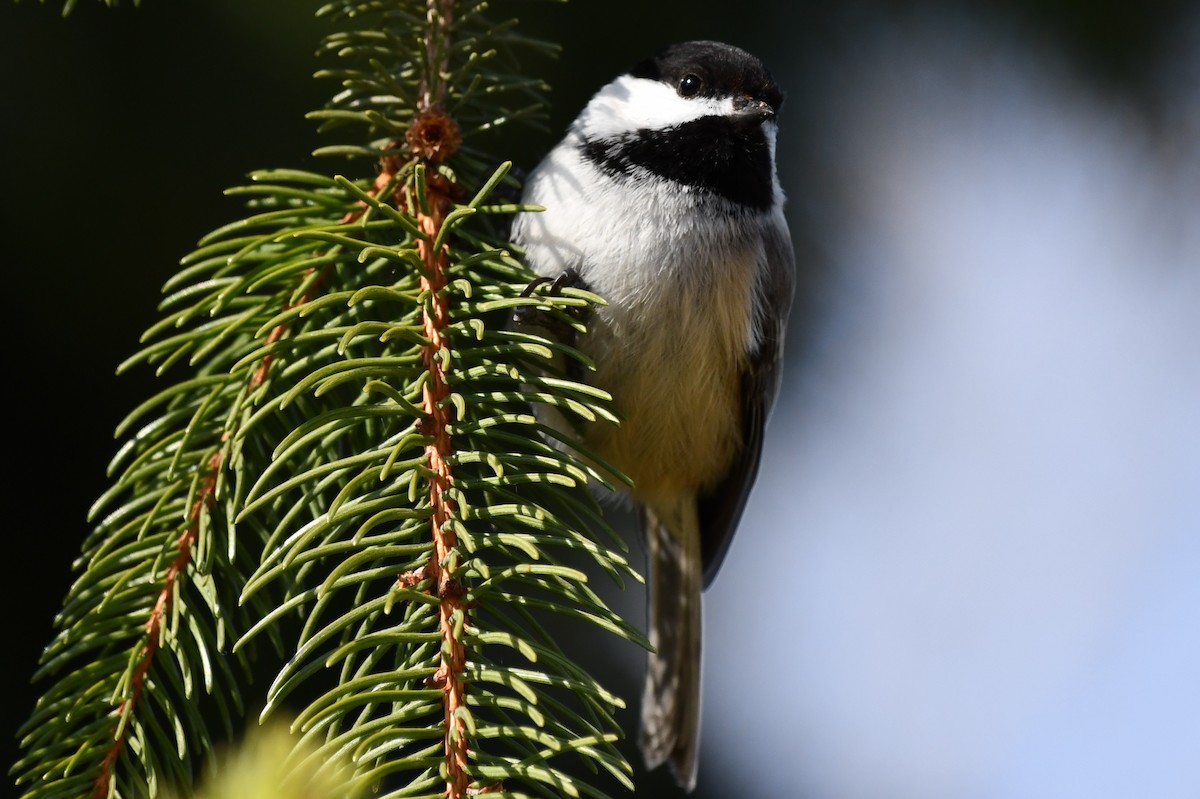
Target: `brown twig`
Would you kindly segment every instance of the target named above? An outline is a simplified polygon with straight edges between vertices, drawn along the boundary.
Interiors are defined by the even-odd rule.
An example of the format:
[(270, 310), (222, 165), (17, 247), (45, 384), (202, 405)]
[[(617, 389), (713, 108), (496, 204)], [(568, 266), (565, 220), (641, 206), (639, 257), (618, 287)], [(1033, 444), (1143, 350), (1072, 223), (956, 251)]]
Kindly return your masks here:
[(439, 599), (439, 621), (443, 639), (442, 660), (434, 679), (444, 692), (445, 754), (447, 762), (446, 795), (452, 799), (464, 797), (469, 784), (467, 771), (468, 751), (466, 729), (457, 712), (465, 703), (465, 686), (461, 677), (466, 661), (464, 646), (455, 633), (456, 622), (466, 614), (459, 590), (452, 590), (452, 552), (457, 544), (456, 534), (449, 524), (456, 510), (453, 500), (447, 494), (453, 481), (448, 457), (452, 450), (449, 415), (445, 402), (450, 392), (438, 353), (450, 346), (444, 332), (449, 322), (447, 299), (442, 290), (446, 284), (447, 255), (444, 247), (435, 253), (432, 246), (444, 220), (450, 200), (431, 189), (427, 194), (430, 212), (417, 214), (421, 230), (428, 237), (417, 244), (427, 273), (421, 277), (421, 287), (428, 298), (424, 314), (424, 333), (429, 342), (423, 349), (423, 362), (430, 376), (423, 388), (422, 405), (432, 439), (425, 449), (432, 475), (429, 486), (429, 499), (432, 510), (431, 527), (435, 551), (426, 571)]
[[(462, 799), (471, 794), (468, 769), (469, 749), (466, 726), (458, 712), (466, 707), (463, 675), (466, 665), (466, 648), (455, 630), (468, 621), (468, 609), (462, 599), (463, 589), (454, 576), (457, 536), (451, 524), (457, 507), (448, 493), (454, 481), (449, 460), (452, 448), (447, 400), (451, 393), (440, 354), (451, 347), (445, 332), (450, 322), (447, 294), (448, 246), (434, 247), (452, 204), (453, 187), (432, 169), (426, 172), (427, 209), (413, 208), (424, 237), (416, 243), (424, 268), (420, 281), (423, 294), (428, 298), (423, 311), (424, 335), (428, 342), (422, 350), (423, 363), (429, 375), (422, 394), (423, 428), (432, 438), (425, 451), (432, 477), (429, 484), (433, 554), (422, 575), (430, 580), (439, 600), (439, 626), (442, 634), (441, 661), (430, 682), (443, 690), (446, 799)], [(434, 166), (449, 157), (462, 142), (456, 122), (442, 108), (446, 88), (442, 78), (447, 69), (453, 4), (450, 0), (427, 0), (426, 67), (422, 80), (419, 106), (405, 138), (411, 156)]]
[(211, 507), (214, 502), (218, 471), (222, 461), (222, 450), (218, 449), (210, 457), (207, 471), (198, 490), (190, 512), (188, 526), (176, 541), (177, 554), (168, 567), (154, 606), (145, 625), (145, 639), (140, 656), (131, 676), (129, 696), (116, 708), (117, 727), (114, 731), (114, 739), (102, 761), (99, 773), (93, 783), (92, 799), (101, 799), (108, 795), (114, 767), (128, 739), (128, 724), (122, 725), (121, 721), (133, 713), (141, 697), (146, 676), (161, 642), (163, 622), (169, 610), (177, 581), (186, 570), (192, 559), (192, 548), (198, 536), (201, 513)]
[(424, 41), (426, 53), (426, 62), (420, 88), (420, 109), (434, 108), (441, 105), (445, 94), (445, 85), (441, 77), (447, 73), (449, 59), (449, 30), (453, 20), (454, 0), (427, 0), (426, 27)]
[[(167, 568), (156, 602), (145, 625), (146, 637), (138, 662), (131, 676), (131, 690), (129, 696), (119, 704), (114, 715), (118, 720), (113, 742), (102, 761), (99, 773), (93, 784), (92, 799), (107, 797), (114, 767), (127, 741), (127, 733), (122, 730), (120, 720), (132, 713), (140, 700), (146, 675), (159, 648), (162, 621), (167, 615), (177, 582), (191, 561), (192, 547), (198, 535), (200, 513), (213, 505), (218, 471), (222, 460), (222, 450), (218, 449), (210, 458), (208, 472), (202, 482), (189, 515), (189, 526), (175, 543), (179, 553)], [(371, 194), (375, 196), (393, 181), (399, 166), (395, 158), (383, 158)], [(267, 353), (249, 379), (248, 386), (252, 391), (264, 381), (275, 358), (274, 353)], [(328, 276), (331, 266), (324, 266), (318, 278), (311, 283), (306, 293), (294, 302), (285, 304), (284, 310), (306, 303)], [(346, 224), (360, 217), (369, 206), (361, 202), (339, 219), (339, 224)], [(282, 323), (271, 330), (266, 340), (267, 345), (282, 339), (291, 323)], [(304, 275), (312, 274), (310, 268)]]
[[(373, 197), (378, 196), (394, 179), (399, 167), (397, 159), (393, 157), (380, 158), (380, 167), (372, 189), (367, 193)], [(328, 277), (332, 269), (332, 264), (327, 264), (316, 279), (310, 284), (306, 292), (294, 302), (285, 303), (282, 310), (286, 311), (309, 301), (315, 292)], [(275, 353), (268, 353), (262, 359), (250, 380), (250, 389), (256, 388), (264, 381), (275, 358)], [(360, 200), (355, 207), (345, 213), (339, 220), (338, 225), (347, 224), (361, 217), (368, 207), (367, 203)], [(266, 340), (267, 345), (275, 343), (285, 335), (291, 324), (290, 320), (273, 327)], [(312, 267), (303, 272), (306, 277), (312, 273)]]

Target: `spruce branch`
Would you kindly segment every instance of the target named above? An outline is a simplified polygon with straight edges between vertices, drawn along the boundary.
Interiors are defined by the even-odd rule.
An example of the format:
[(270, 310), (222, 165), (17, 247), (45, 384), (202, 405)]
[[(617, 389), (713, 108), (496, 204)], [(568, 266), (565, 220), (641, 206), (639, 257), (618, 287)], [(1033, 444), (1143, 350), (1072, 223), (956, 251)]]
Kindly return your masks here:
[[(109, 466), (113, 484), (97, 502), (71, 587), (37, 676), (45, 691), (21, 735), (25, 755), (12, 770), (30, 798), (158, 796), (171, 785), (188, 786), (216, 743), (238, 735), (248, 714), (269, 718), (286, 709), (300, 741), (288, 761), (303, 773), (348, 763), (347, 790), (386, 796), (603, 796), (575, 764), (629, 786), (631, 770), (614, 745), (620, 734), (612, 713), (624, 703), (571, 660), (537, 622), (548, 612), (647, 643), (599, 599), (575, 561), (582, 556), (616, 579), (638, 579), (585, 486), (606, 481), (589, 457), (540, 423), (530, 405), (544, 404), (584, 423), (615, 423), (606, 394), (561, 372), (562, 357), (586, 369), (580, 355), (554, 339), (506, 325), (513, 308), (528, 304), (583, 332), (574, 310), (601, 301), (583, 290), (528, 293), (530, 275), (504, 241), (502, 217), (522, 208), (501, 194), (514, 188), (506, 163), (486, 151), (488, 134), (502, 125), (539, 119), (542, 85), (522, 74), (514, 53), (534, 46), (479, 0), (333, 0), (318, 12), (338, 27), (320, 47), (336, 64), (317, 74), (340, 85), (329, 106), (310, 115), (323, 131), (356, 134), (319, 150), (361, 170), (356, 176), (289, 169), (260, 170), (229, 194), (247, 199), (249, 215), (207, 234), (164, 287), (162, 315), (121, 370), (149, 366), (172, 383), (133, 410), (117, 430), (126, 439)], [(266, 669), (265, 691), (253, 678)]]

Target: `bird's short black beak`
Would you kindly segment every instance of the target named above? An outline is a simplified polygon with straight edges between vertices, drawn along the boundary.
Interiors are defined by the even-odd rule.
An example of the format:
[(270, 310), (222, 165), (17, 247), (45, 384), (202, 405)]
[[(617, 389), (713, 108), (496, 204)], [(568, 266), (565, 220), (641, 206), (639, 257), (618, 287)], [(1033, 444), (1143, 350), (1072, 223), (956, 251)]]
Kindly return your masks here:
[(776, 113), (775, 109), (766, 101), (752, 97), (743, 97), (734, 100), (735, 115), (748, 122), (756, 124), (772, 119)]

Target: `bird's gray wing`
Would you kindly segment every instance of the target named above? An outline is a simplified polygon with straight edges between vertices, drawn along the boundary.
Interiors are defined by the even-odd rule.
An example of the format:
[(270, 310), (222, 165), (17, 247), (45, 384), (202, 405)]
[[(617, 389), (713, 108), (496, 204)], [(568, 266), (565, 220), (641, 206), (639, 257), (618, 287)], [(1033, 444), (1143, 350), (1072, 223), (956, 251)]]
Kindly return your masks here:
[(760, 316), (761, 334), (758, 349), (751, 354), (741, 380), (742, 449), (730, 469), (718, 484), (697, 498), (697, 512), (700, 529), (704, 588), (711, 584), (726, 554), (758, 472), (766, 421), (779, 388), (786, 323), (793, 296), (795, 279), (794, 253), (787, 227), (781, 222), (769, 227), (764, 237), (763, 270), (756, 290), (763, 309)]

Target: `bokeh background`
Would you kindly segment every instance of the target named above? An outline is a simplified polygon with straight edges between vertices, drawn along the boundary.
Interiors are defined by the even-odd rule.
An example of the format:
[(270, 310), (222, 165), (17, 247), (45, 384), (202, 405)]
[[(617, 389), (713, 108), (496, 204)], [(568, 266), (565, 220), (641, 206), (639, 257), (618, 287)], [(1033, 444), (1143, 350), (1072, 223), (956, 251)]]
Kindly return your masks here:
[[(553, 81), (552, 133), (514, 140), (512, 157), (531, 166), (599, 85), (660, 44), (690, 38), (722, 38), (762, 55), (788, 93), (778, 151), (801, 273), (784, 388), (771, 425), (762, 476), (722, 573), (706, 597), (705, 734), (698, 797), (830, 799), (1196, 799), (1200, 782), (1200, 8), (1181, 1), (890, 3), (581, 1), (565, 5), (513, 2), (528, 31), (564, 45), (559, 61), (530, 63)], [(307, 153), (322, 143), (303, 113), (322, 104), (331, 87), (309, 79), (322, 26), (311, 18), (316, 0), (156, 0), (110, 12), (86, 0), (64, 21), (55, 5), (0, 0), (0, 223), (7, 426), (0, 582), (6, 618), (0, 717), (5, 765), (16, 755), (11, 732), (32, 708), (34, 691), (23, 689), (68, 585), (88, 506), (103, 489), (114, 424), (154, 387), (150, 374), (113, 375), (155, 316), (158, 288), (198, 237), (241, 213), (220, 191), (257, 167), (314, 165)], [(636, 701), (643, 658), (634, 648), (589, 647), (611, 683)], [(640, 796), (675, 795), (658, 774), (643, 781)], [(631, 591), (612, 599), (637, 621), (642, 597)]]

